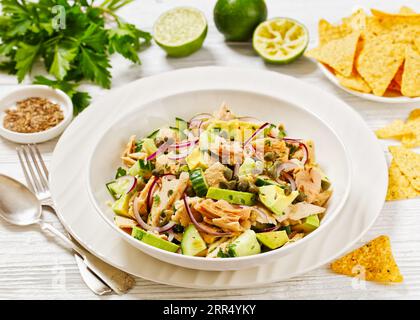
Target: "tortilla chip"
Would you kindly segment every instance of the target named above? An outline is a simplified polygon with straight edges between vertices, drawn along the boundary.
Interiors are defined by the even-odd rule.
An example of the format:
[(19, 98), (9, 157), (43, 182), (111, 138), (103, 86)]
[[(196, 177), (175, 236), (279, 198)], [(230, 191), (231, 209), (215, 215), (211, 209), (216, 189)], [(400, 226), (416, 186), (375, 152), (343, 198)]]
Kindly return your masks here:
[(350, 27), (354, 30), (358, 30), (362, 31), (365, 29), (366, 25), (366, 20), (367, 16), (363, 9), (358, 9), (358, 10), (354, 12), (351, 16), (343, 18), (342, 21), (343, 21), (343, 25), (346, 25)]
[(411, 129), (406, 127), (405, 123), (401, 120), (396, 120), (394, 121), (383, 128), (379, 129), (375, 131), (376, 136), (380, 139), (397, 138), (403, 136), (403, 135), (412, 134), (412, 133)]
[(310, 50), (305, 53), (306, 56), (314, 58), (328, 65), (344, 76), (350, 76), (352, 72), (353, 67), (353, 63), (356, 51), (358, 40), (360, 36), (360, 31), (355, 31), (344, 37), (332, 40), (314, 49)]
[(365, 93), (370, 93), (372, 90), (359, 74), (358, 74), (356, 70), (353, 70), (352, 74), (348, 77), (346, 77), (336, 72), (336, 76), (338, 80), (341, 85), (347, 88)]
[(321, 19), (318, 24), (319, 40), (319, 45), (323, 45), (329, 42), (329, 41), (339, 39), (344, 37), (352, 32), (352, 29), (349, 27), (344, 25), (336, 26), (331, 24), (327, 21), (323, 19)]
[(365, 280), (384, 282), (402, 282), (403, 278), (395, 261), (392, 253), (390, 241), (387, 236), (380, 236), (341, 258), (335, 261), (331, 265), (332, 271), (341, 274), (355, 277), (356, 276), (364, 276)]
[(372, 89), (374, 94), (381, 97), (385, 92), (390, 83), (396, 74), (404, 59), (405, 54), (404, 45), (394, 43), (393, 39), (388, 37), (378, 37), (365, 41), (364, 45), (356, 61), (356, 67), (358, 72)]
[(416, 50), (415, 50), (413, 46), (407, 46), (406, 49), (404, 68), (404, 71), (402, 75), (401, 91), (403, 95), (407, 96), (412, 97), (420, 96), (420, 53)]
[(415, 14), (416, 12), (410, 8), (406, 6), (402, 6), (399, 11), (399, 14), (402, 15), (408, 15)]
[(400, 170), (408, 179), (411, 185), (418, 191), (420, 191), (420, 155), (402, 146), (390, 146), (389, 149), (393, 157), (393, 159)]
[(415, 189), (411, 184), (407, 177), (403, 175), (401, 171), (394, 160), (392, 160), (389, 169), (389, 176), (388, 189), (386, 197), (386, 201), (400, 200), (419, 197), (420, 196), (420, 192)]
[(415, 120), (419, 120), (420, 118), (420, 109), (415, 109), (411, 111), (407, 119), (407, 122), (410, 122)]

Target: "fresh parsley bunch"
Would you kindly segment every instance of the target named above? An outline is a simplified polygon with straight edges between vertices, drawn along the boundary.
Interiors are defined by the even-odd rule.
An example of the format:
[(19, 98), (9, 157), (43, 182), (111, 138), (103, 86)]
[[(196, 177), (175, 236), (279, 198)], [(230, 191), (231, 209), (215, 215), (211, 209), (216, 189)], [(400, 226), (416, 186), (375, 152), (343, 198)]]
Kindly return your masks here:
[(40, 0), (36, 2), (21, 0), (0, 0), (2, 11), (0, 18), (0, 68), (12, 74), (16, 74), (20, 83), (31, 71), (34, 63), (40, 61), (54, 78), (49, 78), (39, 75), (34, 77), (34, 83), (46, 85), (61, 89), (71, 97), (74, 105), (76, 114), (88, 106), (91, 98), (87, 92), (76, 91), (79, 83), (84, 80), (88, 80), (105, 88), (110, 88), (111, 83), (110, 64), (110, 55), (116, 52), (135, 63), (141, 63), (137, 53), (141, 47), (150, 43), (151, 35), (147, 32), (140, 30), (134, 25), (124, 21), (114, 12), (134, 0), (105, 0), (96, 5), (94, 0), (81, 0), (77, 1), (59, 0)]

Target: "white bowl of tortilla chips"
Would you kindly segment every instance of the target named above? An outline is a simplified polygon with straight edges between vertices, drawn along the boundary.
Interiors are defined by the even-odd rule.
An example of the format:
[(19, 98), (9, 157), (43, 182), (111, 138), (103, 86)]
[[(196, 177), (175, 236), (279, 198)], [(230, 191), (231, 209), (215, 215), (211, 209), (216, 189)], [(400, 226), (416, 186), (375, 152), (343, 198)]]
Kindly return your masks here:
[(342, 19), (342, 23), (334, 26), (322, 18), (319, 22), (319, 46), (304, 53), (306, 56), (316, 59), (321, 70), (331, 82), (346, 91), (360, 97), (378, 102), (393, 103), (400, 103), (420, 101), (420, 14), (406, 7), (402, 7), (398, 13), (386, 13), (372, 8), (372, 15), (368, 15), (363, 9), (359, 9), (350, 16)]

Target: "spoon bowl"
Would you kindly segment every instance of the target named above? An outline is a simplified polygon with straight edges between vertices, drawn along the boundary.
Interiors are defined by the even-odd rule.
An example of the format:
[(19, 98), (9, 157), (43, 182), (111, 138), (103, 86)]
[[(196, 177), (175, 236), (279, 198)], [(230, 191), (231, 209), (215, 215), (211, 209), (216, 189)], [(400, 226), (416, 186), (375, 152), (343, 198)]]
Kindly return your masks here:
[(34, 194), (24, 185), (14, 179), (1, 174), (0, 175), (0, 217), (12, 224), (24, 226), (31, 225), (39, 222), (42, 212), (41, 204)]

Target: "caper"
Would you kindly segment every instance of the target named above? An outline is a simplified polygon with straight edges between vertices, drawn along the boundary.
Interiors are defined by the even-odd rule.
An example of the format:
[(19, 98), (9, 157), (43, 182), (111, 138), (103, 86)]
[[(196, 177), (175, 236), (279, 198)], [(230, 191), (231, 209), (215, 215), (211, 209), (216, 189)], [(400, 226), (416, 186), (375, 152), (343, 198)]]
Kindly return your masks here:
[(223, 173), (223, 174), (226, 179), (227, 180), (231, 180), (233, 176), (233, 171), (230, 169), (226, 167)]
[(283, 187), (284, 193), (286, 196), (287, 196), (291, 194), (292, 190), (291, 191), (291, 187), (290, 185), (286, 185)]
[(195, 192), (193, 188), (191, 187), (193, 186), (189, 186), (185, 189), (185, 193), (188, 195), (186, 196), (193, 197), (195, 196)]
[(273, 161), (275, 157), (275, 153), (273, 152), (266, 152), (264, 155), (264, 160), (267, 161)]
[(152, 170), (152, 174), (155, 176), (162, 176), (164, 174), (164, 170), (162, 169), (156, 169), (156, 168)]
[(300, 202), (305, 201), (307, 197), (306, 194), (302, 193), (304, 192), (299, 192), (299, 195), (294, 199), (293, 204)]
[(238, 181), (232, 180), (227, 183), (228, 185), (228, 189), (232, 190), (235, 189), (236, 189), (238, 183), (236, 182)]
[(220, 182), (219, 183), (219, 188), (224, 189), (228, 189), (228, 183), (226, 181), (222, 181)]
[(164, 139), (163, 139), (159, 137), (160, 138), (156, 138), (155, 140), (155, 144), (158, 148), (160, 146), (165, 142)]
[(223, 130), (219, 133), (220, 137), (221, 137), (225, 139), (228, 139), (229, 138), (229, 134), (225, 131)]
[(248, 192), (255, 193), (253, 194), (257, 194), (259, 193), (259, 189), (256, 185), (252, 184), (251, 183), (248, 189)]
[(238, 183), (238, 186), (237, 187), (239, 191), (243, 191), (246, 192), (248, 190), (249, 186), (249, 182), (245, 180), (240, 179)]

